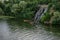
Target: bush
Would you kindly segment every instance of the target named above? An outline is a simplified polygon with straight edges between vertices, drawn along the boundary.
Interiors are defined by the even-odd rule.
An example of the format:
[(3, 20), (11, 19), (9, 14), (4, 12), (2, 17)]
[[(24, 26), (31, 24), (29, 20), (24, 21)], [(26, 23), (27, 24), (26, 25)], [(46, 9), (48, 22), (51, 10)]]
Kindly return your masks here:
[(0, 15), (4, 15), (4, 11), (0, 8)]
[(19, 7), (24, 8), (27, 6), (27, 2), (23, 1), (20, 1), (19, 6)]
[(54, 11), (54, 16), (52, 17), (54, 17), (52, 21), (53, 24), (60, 24), (60, 12), (56, 11), (55, 13)]
[(51, 0), (38, 0), (38, 3), (41, 4), (49, 4)]
[(60, 2), (59, 2), (55, 4), (55, 8), (54, 9), (58, 11), (60, 11)]
[(51, 16), (49, 13), (45, 13), (45, 15), (41, 17), (41, 20), (40, 21), (44, 23), (45, 21), (49, 21)]

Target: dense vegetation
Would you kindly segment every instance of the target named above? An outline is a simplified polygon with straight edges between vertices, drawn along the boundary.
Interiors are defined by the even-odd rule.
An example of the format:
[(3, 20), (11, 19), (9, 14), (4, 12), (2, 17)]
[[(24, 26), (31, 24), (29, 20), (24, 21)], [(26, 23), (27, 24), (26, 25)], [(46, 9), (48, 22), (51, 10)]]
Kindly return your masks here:
[[(21, 19), (32, 19), (32, 18), (34, 15), (38, 10), (38, 5), (43, 4), (41, 5), (45, 4), (49, 5), (49, 9), (47, 13), (44, 14), (46, 15), (43, 15), (40, 21), (43, 23), (48, 22), (55, 24), (60, 24), (60, 0), (10, 0), (6, 1), (6, 0), (3, 2), (0, 1), (0, 16), (10, 16)], [(54, 5), (54, 6), (53, 7), (53, 5)], [(53, 12), (52, 13), (52, 11), (53, 11)]]

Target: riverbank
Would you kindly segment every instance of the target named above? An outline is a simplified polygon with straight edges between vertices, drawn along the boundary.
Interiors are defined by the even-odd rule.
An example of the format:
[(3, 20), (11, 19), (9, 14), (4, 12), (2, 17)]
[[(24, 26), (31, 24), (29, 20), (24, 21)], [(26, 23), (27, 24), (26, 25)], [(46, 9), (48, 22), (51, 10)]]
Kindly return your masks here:
[(6, 19), (10, 18), (14, 18), (16, 17), (8, 16), (0, 16), (0, 19)]

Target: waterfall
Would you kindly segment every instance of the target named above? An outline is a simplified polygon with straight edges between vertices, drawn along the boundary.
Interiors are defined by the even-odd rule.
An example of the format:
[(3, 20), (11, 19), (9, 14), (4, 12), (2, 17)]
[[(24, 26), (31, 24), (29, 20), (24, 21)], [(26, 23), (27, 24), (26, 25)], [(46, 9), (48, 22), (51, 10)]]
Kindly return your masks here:
[[(34, 24), (38, 24), (40, 19), (42, 16), (42, 14), (43, 16), (45, 12), (46, 13), (48, 9), (48, 8), (45, 4), (43, 7), (42, 5), (36, 13), (34, 19)], [(45, 6), (45, 7), (44, 8), (44, 6)]]

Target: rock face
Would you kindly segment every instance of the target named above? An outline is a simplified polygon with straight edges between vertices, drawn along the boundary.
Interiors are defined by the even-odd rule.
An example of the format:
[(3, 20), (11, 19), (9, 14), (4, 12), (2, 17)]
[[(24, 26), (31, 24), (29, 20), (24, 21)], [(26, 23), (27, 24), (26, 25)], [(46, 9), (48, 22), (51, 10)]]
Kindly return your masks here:
[(46, 13), (48, 9), (48, 5), (41, 5), (39, 9), (36, 13), (34, 19), (34, 24), (38, 24), (41, 17), (44, 13)]

